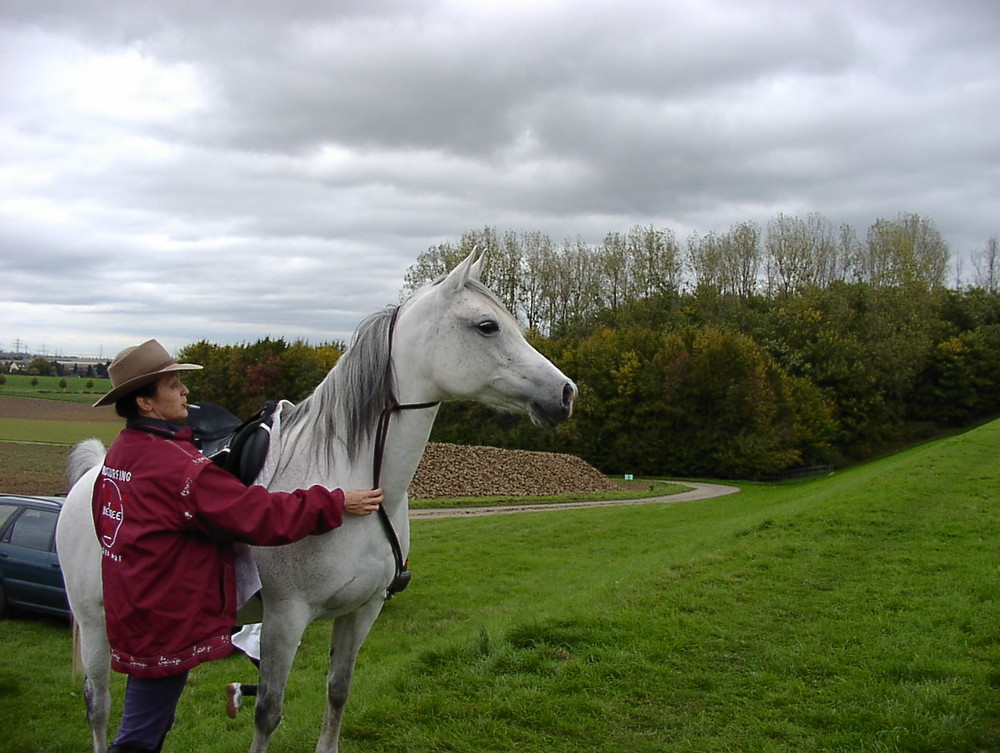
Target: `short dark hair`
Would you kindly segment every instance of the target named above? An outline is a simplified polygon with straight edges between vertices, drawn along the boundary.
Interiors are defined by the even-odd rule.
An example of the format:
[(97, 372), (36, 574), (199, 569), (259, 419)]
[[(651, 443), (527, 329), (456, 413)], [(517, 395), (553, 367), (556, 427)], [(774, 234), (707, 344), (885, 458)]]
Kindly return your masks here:
[(136, 401), (137, 397), (153, 397), (156, 393), (159, 379), (156, 379), (148, 383), (119, 398), (115, 403), (115, 411), (118, 416), (127, 419), (136, 419), (142, 416)]

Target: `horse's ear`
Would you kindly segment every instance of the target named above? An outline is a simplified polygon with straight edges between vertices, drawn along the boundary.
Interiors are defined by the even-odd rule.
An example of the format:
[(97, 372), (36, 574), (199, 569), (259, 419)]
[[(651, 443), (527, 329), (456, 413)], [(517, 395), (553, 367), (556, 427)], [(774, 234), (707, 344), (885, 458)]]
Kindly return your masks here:
[[(484, 248), (478, 252), (478, 257), (473, 264), (470, 271), (470, 278), (481, 282), (481, 278), (483, 266), (486, 255), (486, 249)], [(476, 255), (478, 248), (478, 246), (473, 250), (472, 255)]]
[(479, 250), (477, 245), (468, 256), (451, 271), (445, 281), (446, 288), (453, 292), (457, 292), (464, 288), (469, 279), (478, 280), (481, 270), (481, 264), (484, 252)]

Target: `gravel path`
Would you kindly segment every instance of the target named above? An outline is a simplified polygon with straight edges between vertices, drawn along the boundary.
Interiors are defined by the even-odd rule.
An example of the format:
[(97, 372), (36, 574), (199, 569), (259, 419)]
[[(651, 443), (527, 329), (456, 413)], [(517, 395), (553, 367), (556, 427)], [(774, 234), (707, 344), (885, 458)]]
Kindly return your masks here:
[(691, 482), (671, 482), (690, 487), (690, 491), (665, 496), (625, 500), (617, 500), (565, 503), (443, 509), (410, 509), (409, 514), (410, 519), (430, 519), (452, 517), (465, 517), (504, 514), (523, 512), (541, 512), (558, 510), (645, 504), (677, 503), (707, 499), (729, 495), (741, 491), (738, 487), (726, 485)]

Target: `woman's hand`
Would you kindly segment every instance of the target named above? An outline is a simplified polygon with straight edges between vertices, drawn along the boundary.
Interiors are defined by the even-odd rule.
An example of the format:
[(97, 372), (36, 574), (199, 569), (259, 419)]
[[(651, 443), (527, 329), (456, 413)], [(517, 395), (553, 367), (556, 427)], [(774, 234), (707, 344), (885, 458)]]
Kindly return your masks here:
[(380, 487), (375, 489), (345, 491), (345, 513), (360, 516), (366, 516), (376, 511), (382, 503), (384, 499), (383, 491)]

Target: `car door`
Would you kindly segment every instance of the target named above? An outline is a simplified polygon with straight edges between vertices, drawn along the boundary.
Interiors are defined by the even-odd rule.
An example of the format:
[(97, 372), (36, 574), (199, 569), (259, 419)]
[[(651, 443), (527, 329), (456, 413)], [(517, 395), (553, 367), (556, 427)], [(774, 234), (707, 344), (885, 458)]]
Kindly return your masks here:
[(4, 574), (4, 584), (7, 599), (11, 604), (37, 606), (46, 609), (64, 611), (68, 609), (62, 577), (57, 556), (54, 551), (54, 534), (58, 515), (56, 511), (24, 506), (8, 525), (0, 542), (0, 558)]

